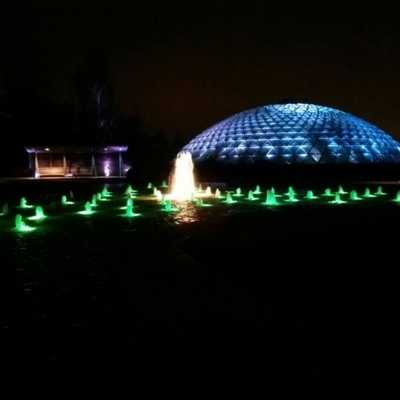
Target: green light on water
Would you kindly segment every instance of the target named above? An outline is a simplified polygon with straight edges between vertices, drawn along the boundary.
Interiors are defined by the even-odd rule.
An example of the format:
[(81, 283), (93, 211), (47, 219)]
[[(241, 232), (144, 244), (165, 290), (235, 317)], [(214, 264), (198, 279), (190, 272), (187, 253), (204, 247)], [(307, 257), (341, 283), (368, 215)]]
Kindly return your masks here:
[(395, 199), (392, 201), (399, 202), (400, 202), (400, 190), (399, 190), (396, 195), (396, 199)]
[(331, 193), (331, 189), (329, 188), (327, 188), (324, 193), (323, 196), (335, 196)]
[(142, 214), (136, 213), (133, 212), (133, 207), (132, 205), (128, 205), (126, 208), (126, 213), (122, 215), (121, 216), (129, 218), (134, 217), (140, 216)]
[(202, 201), (204, 200), (200, 198), (201, 199), (197, 199), (196, 206), (201, 208), (202, 207), (209, 207), (212, 205), (210, 204), (206, 204)]
[(259, 199), (255, 197), (254, 196), (253, 191), (251, 190), (249, 190), (248, 195), (249, 196), (245, 199), (247, 200), (254, 201)]
[(313, 195), (313, 193), (310, 189), (309, 192), (308, 190), (305, 198), (310, 200), (315, 199), (319, 198), (318, 197)]
[(215, 192), (215, 198), (223, 198), (223, 196), (222, 196), (219, 188), (217, 188)]
[(68, 205), (75, 204), (74, 202), (70, 201), (68, 201), (66, 196), (64, 194), (61, 199), (61, 204), (64, 205)]
[(371, 194), (370, 191), (370, 190), (371, 189), (367, 188), (366, 187), (363, 197), (369, 198), (373, 197), (377, 197), (376, 196)]
[(180, 211), (179, 208), (174, 207), (172, 204), (171, 200), (167, 200), (163, 210), (161, 211), (166, 212), (175, 212)]
[(353, 189), (350, 193), (350, 199), (353, 200), (363, 200), (359, 197), (358, 196), (358, 195), (356, 191), (354, 190)]
[(261, 194), (260, 186), (258, 185), (257, 185), (255, 190), (254, 190), (253, 194)]
[(85, 215), (89, 215), (94, 213), (94, 211), (92, 209), (91, 204), (90, 202), (86, 202), (85, 205), (85, 210), (77, 212), (78, 214)]
[(242, 191), (241, 193), (241, 188), (239, 188), (241, 187), (237, 188), (236, 193), (235, 192), (234, 196), (239, 197), (243, 196)]
[(288, 193), (289, 197), (287, 200), (284, 201), (288, 202), (298, 202), (299, 200), (295, 198), (295, 195), (293, 190), (292, 192), (290, 192)]
[(375, 195), (385, 195), (387, 194), (382, 191), (382, 186), (379, 186), (376, 192), (375, 191)]
[(35, 228), (29, 226), (25, 224), (26, 223), (22, 220), (22, 216), (19, 214), (18, 213), (15, 217), (15, 229), (20, 232), (26, 232), (34, 230)]
[(2, 208), (2, 212), (1, 215), (8, 215), (9, 213), (9, 208), (8, 203), (5, 203)]
[(46, 218), (46, 216), (39, 216), (35, 215), (35, 216), (28, 217), (29, 220), (40, 220)]
[(222, 201), (225, 203), (232, 204), (232, 203), (236, 203), (236, 201), (232, 199), (232, 194), (229, 192), (227, 192), (226, 200)]
[(139, 213), (133, 213), (131, 214), (123, 214), (119, 216), (126, 218), (131, 218), (141, 216), (141, 214)]
[(35, 230), (35, 228), (29, 226), (24, 223), (23, 223), (21, 227), (16, 229), (20, 232), (27, 232)]
[(335, 194), (335, 198), (334, 200), (329, 202), (331, 204), (341, 204), (346, 203), (345, 201), (341, 200), (340, 195), (338, 192)]
[(43, 210), (41, 206), (36, 206), (36, 215), (28, 218), (30, 220), (39, 220), (45, 218), (45, 216)]
[(266, 199), (266, 201), (262, 203), (263, 205), (274, 206), (278, 205), (278, 203), (276, 200), (274, 192), (274, 188), (271, 188), (271, 190), (267, 190)]
[(288, 192), (285, 194), (289, 196), (293, 195), (294, 197), (295, 193), (295, 192), (292, 186), (291, 186), (288, 188)]

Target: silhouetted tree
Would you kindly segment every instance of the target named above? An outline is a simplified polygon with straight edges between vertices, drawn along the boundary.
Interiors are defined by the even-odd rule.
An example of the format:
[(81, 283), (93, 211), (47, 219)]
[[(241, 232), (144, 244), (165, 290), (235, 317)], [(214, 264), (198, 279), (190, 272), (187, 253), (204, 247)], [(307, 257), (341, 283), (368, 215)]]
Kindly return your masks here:
[(79, 118), (82, 130), (88, 138), (88, 142), (103, 144), (109, 143), (113, 141), (113, 126), (114, 122), (113, 107), (113, 101), (114, 93), (112, 81), (112, 71), (105, 53), (100, 46), (96, 46), (92, 50), (83, 68), (77, 73), (75, 81), (78, 91), (80, 114)]

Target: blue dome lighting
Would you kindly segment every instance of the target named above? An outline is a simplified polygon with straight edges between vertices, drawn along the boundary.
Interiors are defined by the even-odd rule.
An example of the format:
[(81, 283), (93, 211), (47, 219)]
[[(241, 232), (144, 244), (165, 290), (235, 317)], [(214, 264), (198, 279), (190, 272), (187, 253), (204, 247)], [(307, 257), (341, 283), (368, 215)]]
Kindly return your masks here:
[(369, 123), (348, 113), (328, 107), (309, 104), (295, 103), (264, 106), (242, 112), (228, 118), (204, 131), (183, 147), (182, 152), (191, 152), (194, 164), (200, 164), (212, 160), (222, 164), (249, 164), (261, 162), (269, 162), (281, 164), (324, 164), (367, 163), (394, 163), (400, 161), (400, 144), (384, 131)]

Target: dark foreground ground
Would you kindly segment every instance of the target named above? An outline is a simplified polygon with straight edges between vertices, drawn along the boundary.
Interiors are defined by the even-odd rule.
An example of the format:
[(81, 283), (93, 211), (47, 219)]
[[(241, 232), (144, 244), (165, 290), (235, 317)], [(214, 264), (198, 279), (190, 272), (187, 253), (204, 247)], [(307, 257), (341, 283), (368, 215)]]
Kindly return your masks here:
[[(400, 206), (390, 201), (377, 204), (287, 207), (230, 216), (226, 218), (141, 231), (118, 232), (110, 225), (106, 236), (95, 231), (85, 240), (77, 236), (61, 245), (57, 240), (44, 258), (43, 264), (59, 265), (60, 271), (43, 277), (50, 281), (41, 290), (20, 292), (21, 279), (16, 270), (30, 268), (7, 258), (2, 259), (1, 280), (3, 286), (1, 356), (2, 367), (1, 394), (3, 398), (96, 398), (176, 398), (195, 399), (218, 398), (399, 398), (400, 325), (398, 316), (400, 291), (397, 275), (398, 229), (400, 221)], [(20, 241), (21, 252), (34, 245)], [(9, 254), (6, 249), (11, 244), (4, 240), (3, 254)]]

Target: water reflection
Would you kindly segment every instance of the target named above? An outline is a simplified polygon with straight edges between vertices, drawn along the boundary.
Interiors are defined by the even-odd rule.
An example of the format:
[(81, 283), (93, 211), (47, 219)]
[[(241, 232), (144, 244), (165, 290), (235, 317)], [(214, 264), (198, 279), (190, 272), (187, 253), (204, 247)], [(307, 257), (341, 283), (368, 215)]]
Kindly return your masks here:
[(17, 322), (17, 316), (36, 316), (40, 318), (55, 316), (59, 310), (68, 310), (69, 316), (73, 324), (81, 323), (83, 309), (89, 310), (93, 307), (99, 308), (98, 302), (107, 307), (109, 280), (116, 262), (131, 262), (130, 255), (135, 253), (139, 235), (164, 227), (206, 221), (212, 223), (229, 215), (262, 208), (266, 208), (256, 204), (242, 201), (229, 205), (214, 197), (203, 196), (204, 202), (213, 206), (205, 207), (195, 201), (172, 202), (180, 210), (176, 212), (165, 212), (156, 198), (144, 194), (135, 200), (135, 212), (142, 214), (136, 218), (121, 218), (121, 207), (126, 206), (126, 199), (121, 188), (120, 195), (115, 194), (109, 201), (99, 203), (95, 214), (82, 216), (76, 213), (82, 210), (88, 196), (79, 198), (78, 191), (76, 203), (54, 209), (44, 206), (44, 212), (48, 218), (29, 222), (36, 229), (30, 232), (17, 232), (14, 228), (14, 216), (16, 212), (22, 212), (24, 218), (33, 214), (32, 210), (10, 209), (10, 214), (2, 216), (0, 226), (0, 239), (3, 245), (3, 257), (7, 262), (8, 274), (5, 279), (10, 283), (10, 298), (20, 298), (18, 302), (10, 306), (6, 322), (8, 327)]
[(178, 224), (194, 222), (198, 221), (200, 218), (199, 211), (191, 202), (187, 201), (177, 202), (177, 207), (179, 208), (179, 212), (173, 213), (171, 213), (172, 219), (174, 224)]

